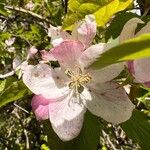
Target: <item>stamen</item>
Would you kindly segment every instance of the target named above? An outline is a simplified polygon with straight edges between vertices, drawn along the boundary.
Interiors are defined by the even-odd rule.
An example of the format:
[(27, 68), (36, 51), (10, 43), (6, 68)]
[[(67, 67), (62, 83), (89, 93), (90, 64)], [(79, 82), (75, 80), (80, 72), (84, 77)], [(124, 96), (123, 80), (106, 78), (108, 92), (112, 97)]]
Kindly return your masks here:
[(71, 89), (75, 89), (75, 92), (77, 95), (82, 92), (84, 88), (83, 89), (84, 85), (85, 84), (87, 83), (92, 79), (89, 73), (82, 73), (82, 70), (77, 66), (76, 65), (77, 70), (74, 72), (75, 71), (71, 71), (68, 69), (65, 71), (66, 75), (70, 77), (71, 81), (70, 80), (69, 86)]

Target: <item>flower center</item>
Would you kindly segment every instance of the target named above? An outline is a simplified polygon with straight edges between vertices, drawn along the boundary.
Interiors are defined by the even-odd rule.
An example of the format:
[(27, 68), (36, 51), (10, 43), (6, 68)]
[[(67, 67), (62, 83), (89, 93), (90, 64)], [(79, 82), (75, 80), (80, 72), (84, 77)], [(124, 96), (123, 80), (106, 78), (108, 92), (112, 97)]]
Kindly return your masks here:
[(92, 78), (91, 77), (89, 73), (83, 73), (81, 69), (78, 67), (77, 68), (75, 71), (70, 71), (68, 68), (65, 72), (68, 77), (69, 75), (70, 80), (71, 78), (69, 85), (69, 86), (71, 89), (75, 89), (76, 93), (80, 93), (82, 92), (84, 88), (84, 84), (88, 83)]

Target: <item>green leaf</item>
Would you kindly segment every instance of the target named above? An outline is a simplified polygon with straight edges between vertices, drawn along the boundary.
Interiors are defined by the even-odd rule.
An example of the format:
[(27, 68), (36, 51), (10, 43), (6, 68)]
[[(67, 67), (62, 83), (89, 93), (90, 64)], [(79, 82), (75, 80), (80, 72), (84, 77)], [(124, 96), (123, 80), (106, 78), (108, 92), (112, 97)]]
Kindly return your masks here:
[(0, 3), (0, 14), (4, 16), (7, 16), (9, 14), (6, 9), (5, 9), (3, 4)]
[(96, 59), (98, 60), (92, 64), (91, 67), (98, 69), (98, 68), (102, 68), (106, 66), (111, 65), (111, 64), (120, 62), (125, 61), (137, 59), (146, 57), (150, 57), (150, 36), (149, 34), (145, 34), (133, 39), (129, 40), (126, 42), (124, 42), (124, 43), (112, 48), (101, 55), (100, 58)]
[(86, 16), (84, 15), (92, 14), (95, 16), (96, 20), (98, 26), (104, 26), (114, 14), (122, 10), (123, 10), (129, 6), (132, 2), (132, 0), (96, 0), (69, 0), (69, 4), (68, 6), (69, 10), (67, 15), (64, 20), (63, 27), (68, 30), (69, 29), (71, 29), (72, 25), (79, 20), (83, 19)]
[(22, 98), (28, 93), (28, 89), (26, 87), (23, 83), (22, 81), (18, 81), (10, 82), (10, 80), (7, 81), (6, 79), (5, 88), (6, 89), (2, 89), (4, 90), (0, 93), (0, 107), (1, 107), (11, 102), (18, 100)]
[(6, 82), (6, 80), (2, 80), (4, 81), (0, 81), (0, 92), (2, 92), (4, 90)]
[(4, 41), (11, 37), (11, 34), (8, 32), (0, 32), (0, 37), (1, 41)]
[(48, 135), (49, 146), (51, 150), (96, 150), (99, 143), (100, 137), (100, 133), (102, 126), (98, 120), (98, 118), (94, 116), (88, 112), (87, 112), (84, 119), (84, 124), (82, 130), (80, 134), (77, 138), (73, 140), (68, 142), (64, 142), (59, 139), (50, 126), (49, 122), (45, 122), (45, 131)]
[(139, 143), (139, 144), (142, 149), (143, 150), (149, 150), (150, 142), (150, 120), (146, 115), (141, 112), (137, 110), (136, 109), (133, 113), (132, 117), (127, 121), (121, 125), (122, 129), (125, 131), (128, 136), (134, 140)]

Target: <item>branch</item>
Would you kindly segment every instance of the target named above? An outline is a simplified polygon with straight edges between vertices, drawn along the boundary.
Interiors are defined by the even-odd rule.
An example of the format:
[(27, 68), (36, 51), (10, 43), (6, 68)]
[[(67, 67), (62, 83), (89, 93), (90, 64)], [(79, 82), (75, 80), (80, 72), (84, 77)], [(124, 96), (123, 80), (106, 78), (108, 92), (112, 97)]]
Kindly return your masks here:
[(20, 12), (28, 14), (43, 21), (49, 24), (52, 24), (49, 20), (45, 18), (40, 15), (28, 10), (21, 8), (10, 6), (5, 6), (5, 8), (11, 10)]
[(0, 79), (2, 79), (6, 78), (15, 74), (15, 71), (14, 70), (10, 72), (5, 74), (0, 74)]
[(102, 133), (104, 137), (108, 142), (112, 148), (114, 150), (119, 150), (117, 149), (116, 149), (112, 142), (111, 141), (108, 134), (103, 130), (102, 129)]
[(15, 103), (14, 102), (14, 106), (15, 106), (21, 110), (29, 114), (29, 112), (20, 106)]

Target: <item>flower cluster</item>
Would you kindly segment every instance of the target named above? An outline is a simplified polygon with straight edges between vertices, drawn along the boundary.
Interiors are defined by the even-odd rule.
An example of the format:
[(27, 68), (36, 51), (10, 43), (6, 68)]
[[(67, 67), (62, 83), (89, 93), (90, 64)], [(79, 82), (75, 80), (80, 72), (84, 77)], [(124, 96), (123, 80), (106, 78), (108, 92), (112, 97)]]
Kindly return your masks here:
[(60, 28), (52, 27), (49, 30), (49, 34), (51, 37), (53, 48), (49, 52), (45, 51), (42, 51), (42, 58), (47, 61), (52, 60), (56, 60), (60, 63), (60, 67), (54, 68), (46, 64), (39, 64), (35, 66), (31, 65), (26, 66), (23, 76), (23, 80), (26, 85), (35, 95), (32, 100), (32, 107), (35, 114), (38, 120), (42, 120), (49, 119), (51, 123), (52, 127), (56, 133), (62, 140), (67, 141), (77, 137), (81, 130), (83, 123), (84, 119), (84, 115), (87, 109), (93, 114), (102, 118), (109, 122), (116, 124), (123, 122), (129, 119), (132, 113), (134, 106), (128, 97), (123, 87), (114, 81), (112, 80), (117, 77), (124, 68), (124, 64), (120, 63), (111, 65), (101, 69), (93, 70), (90, 66), (101, 54), (109, 49), (110, 44), (102, 43), (92, 45), (92, 42), (96, 34), (96, 24), (94, 16), (89, 15), (82, 21), (77, 23), (74, 28), (71, 34), (61, 30)]

